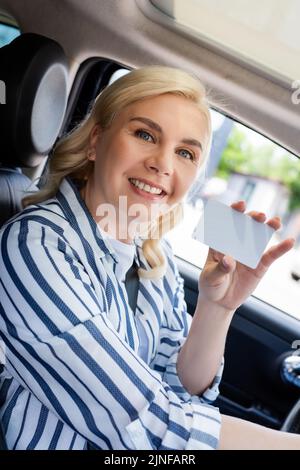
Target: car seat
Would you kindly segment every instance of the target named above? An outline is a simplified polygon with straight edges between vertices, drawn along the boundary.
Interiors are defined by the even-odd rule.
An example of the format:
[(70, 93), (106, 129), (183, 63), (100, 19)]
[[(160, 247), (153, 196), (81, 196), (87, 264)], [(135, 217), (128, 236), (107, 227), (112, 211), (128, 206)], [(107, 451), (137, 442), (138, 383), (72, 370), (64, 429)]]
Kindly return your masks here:
[[(0, 105), (0, 124), (1, 140), (0, 163), (0, 227), (9, 219), (22, 209), (21, 201), (24, 196), (24, 192), (31, 186), (32, 191), (31, 180), (22, 173), (21, 167), (35, 168), (45, 159), (58, 136), (63, 123), (67, 102), (67, 79), (68, 73), (66, 56), (61, 46), (55, 40), (33, 33), (24, 33), (9, 44), (0, 49), (0, 61), (1, 67), (0, 78), (5, 86), (5, 103)], [(7, 449), (3, 430), (0, 421), (0, 450)], [(0, 363), (0, 374), (3, 368)]]
[(48, 153), (58, 136), (64, 117), (67, 101), (67, 61), (63, 50), (59, 44), (53, 40), (34, 33), (24, 33), (9, 44), (0, 49), (1, 79), (5, 86), (6, 95), (5, 104), (1, 104), (0, 109), (1, 148), (0, 155), (0, 226), (15, 214), (21, 210), (21, 200), (24, 196), (24, 192), (31, 184), (31, 180), (22, 173), (21, 167), (37, 167)]

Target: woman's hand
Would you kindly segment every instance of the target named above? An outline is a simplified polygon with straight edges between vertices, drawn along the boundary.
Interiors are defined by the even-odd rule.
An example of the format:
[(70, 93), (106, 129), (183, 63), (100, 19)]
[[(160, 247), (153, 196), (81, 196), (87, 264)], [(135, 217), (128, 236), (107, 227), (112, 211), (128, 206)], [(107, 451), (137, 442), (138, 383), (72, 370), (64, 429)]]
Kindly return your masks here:
[[(210, 248), (208, 254), (206, 261), (199, 280), (199, 290), (202, 297), (223, 307), (230, 310), (236, 310), (255, 289), (261, 279), (273, 262), (292, 248), (295, 242), (294, 238), (285, 240), (269, 248), (262, 256), (258, 265), (255, 269), (250, 268), (236, 261), (231, 257)], [(263, 212), (251, 211), (246, 214), (259, 222), (264, 223), (266, 219), (266, 215)], [(266, 222), (266, 223), (277, 231), (281, 226), (280, 217), (274, 217)], [(231, 207), (241, 212), (245, 212), (246, 206), (244, 200), (231, 204)]]

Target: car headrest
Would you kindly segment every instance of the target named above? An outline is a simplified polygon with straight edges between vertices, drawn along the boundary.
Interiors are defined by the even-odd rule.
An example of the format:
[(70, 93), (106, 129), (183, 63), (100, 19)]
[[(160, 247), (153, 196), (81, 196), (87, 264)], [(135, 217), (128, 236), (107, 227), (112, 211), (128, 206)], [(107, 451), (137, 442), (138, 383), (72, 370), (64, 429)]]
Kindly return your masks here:
[(24, 33), (9, 44), (0, 49), (0, 62), (1, 66), (0, 79), (4, 83), (5, 97), (5, 103), (0, 105), (0, 126), (1, 140), (0, 161), (3, 166), (18, 166), (33, 167), (38, 165), (54, 144), (62, 125), (67, 103), (67, 79), (68, 73), (66, 56), (62, 48), (56, 41), (34, 33)]

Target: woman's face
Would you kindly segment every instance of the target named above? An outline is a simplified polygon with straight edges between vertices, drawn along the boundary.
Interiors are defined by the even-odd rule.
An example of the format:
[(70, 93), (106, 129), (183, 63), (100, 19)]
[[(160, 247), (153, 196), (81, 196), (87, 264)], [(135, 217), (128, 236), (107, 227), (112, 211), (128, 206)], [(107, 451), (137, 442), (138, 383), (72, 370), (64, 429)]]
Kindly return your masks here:
[(125, 196), (128, 208), (133, 204), (139, 204), (149, 211), (150, 207), (158, 210), (165, 205), (171, 206), (182, 199), (192, 184), (203, 161), (203, 154), (202, 150), (207, 134), (207, 126), (204, 117), (195, 104), (182, 97), (165, 94), (133, 103), (117, 114), (111, 126), (103, 132), (98, 125), (94, 129), (90, 140), (91, 147), (96, 150), (94, 168), (91, 178), (88, 183), (87, 196), (94, 216), (99, 204), (104, 203), (113, 205), (118, 213), (120, 201), (119, 196)]

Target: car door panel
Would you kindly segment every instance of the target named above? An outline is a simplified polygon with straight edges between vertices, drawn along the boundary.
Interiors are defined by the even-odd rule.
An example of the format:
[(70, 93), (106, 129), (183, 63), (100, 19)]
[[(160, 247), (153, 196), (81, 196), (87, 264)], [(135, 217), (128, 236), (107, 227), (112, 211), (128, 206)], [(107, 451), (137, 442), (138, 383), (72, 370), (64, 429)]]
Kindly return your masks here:
[[(291, 347), (294, 340), (300, 337), (300, 322), (269, 305), (251, 296), (237, 311), (233, 318), (228, 334), (225, 351), (225, 367), (220, 389), (220, 396), (216, 403), (220, 408), (221, 412), (259, 423), (276, 429), (280, 428), (287, 414), (299, 396), (299, 390), (285, 383), (281, 377), (281, 364), (285, 356), (292, 355), (294, 351)], [(200, 270), (181, 259), (177, 259), (179, 270), (185, 282), (185, 295), (188, 311), (193, 315), (198, 295), (198, 282)]]

